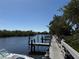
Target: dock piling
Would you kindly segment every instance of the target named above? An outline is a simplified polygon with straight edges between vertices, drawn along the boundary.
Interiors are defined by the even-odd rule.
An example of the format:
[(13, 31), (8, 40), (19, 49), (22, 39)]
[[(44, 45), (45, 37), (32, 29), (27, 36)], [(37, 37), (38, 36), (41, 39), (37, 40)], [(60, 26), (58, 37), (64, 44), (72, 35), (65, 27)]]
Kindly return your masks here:
[(33, 47), (32, 43), (33, 45), (33, 40), (31, 40), (31, 52), (34, 50), (32, 49)]

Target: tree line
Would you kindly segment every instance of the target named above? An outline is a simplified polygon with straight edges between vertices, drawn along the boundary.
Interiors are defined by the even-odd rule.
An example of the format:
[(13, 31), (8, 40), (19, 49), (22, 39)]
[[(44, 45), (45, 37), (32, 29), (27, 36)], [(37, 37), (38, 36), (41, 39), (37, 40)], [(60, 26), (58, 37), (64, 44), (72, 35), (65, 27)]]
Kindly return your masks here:
[(0, 30), (0, 37), (7, 37), (20, 36), (33, 36), (37, 34), (48, 34), (48, 32), (44, 31), (45, 32), (40, 32), (28, 31), (23, 31), (17, 30), (13, 31), (7, 30)]
[(61, 8), (60, 12), (64, 14), (60, 15), (56, 15), (52, 18), (54, 19), (49, 23), (49, 28), (50, 32), (49, 30), (50, 34), (55, 35), (57, 35), (59, 37), (58, 41), (62, 41), (61, 40), (63, 37), (65, 39), (65, 43), (66, 42), (70, 45), (75, 49), (78, 51), (79, 51), (79, 0), (70, 0), (69, 3), (62, 8)]

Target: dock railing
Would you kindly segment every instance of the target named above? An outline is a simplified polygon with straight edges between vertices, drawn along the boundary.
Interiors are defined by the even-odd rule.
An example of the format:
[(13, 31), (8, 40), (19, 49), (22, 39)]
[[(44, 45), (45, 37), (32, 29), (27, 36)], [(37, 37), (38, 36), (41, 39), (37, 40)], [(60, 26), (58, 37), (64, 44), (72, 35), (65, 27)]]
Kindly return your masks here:
[(65, 42), (62, 40), (61, 43), (62, 46), (65, 47), (66, 51), (67, 49), (68, 51), (74, 58), (75, 59), (79, 59), (79, 53), (70, 46)]

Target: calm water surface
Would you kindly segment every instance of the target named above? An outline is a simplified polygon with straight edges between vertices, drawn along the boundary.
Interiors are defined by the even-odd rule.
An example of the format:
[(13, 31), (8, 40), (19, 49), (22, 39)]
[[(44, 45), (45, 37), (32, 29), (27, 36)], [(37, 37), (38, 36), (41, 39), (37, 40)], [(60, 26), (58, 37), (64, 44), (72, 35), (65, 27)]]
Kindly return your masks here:
[[(28, 53), (30, 50), (30, 48), (28, 44), (28, 39), (29, 41), (28, 37), (8, 37), (6, 38), (0, 38), (0, 49), (6, 49), (8, 51), (12, 53), (24, 54), (28, 55)], [(32, 39), (36, 39), (36, 42), (41, 42), (40, 38), (41, 40), (41, 36), (45, 36), (43, 35), (37, 35), (35, 36), (30, 38)], [(47, 47), (42, 47), (42, 50), (41, 47), (36, 47), (37, 52), (39, 50), (40, 51), (44, 51), (48, 49)]]
[(26, 54), (27, 54), (29, 49), (28, 48), (28, 37), (9, 37), (7, 38), (0, 38), (0, 49), (5, 49), (10, 52), (13, 53)]

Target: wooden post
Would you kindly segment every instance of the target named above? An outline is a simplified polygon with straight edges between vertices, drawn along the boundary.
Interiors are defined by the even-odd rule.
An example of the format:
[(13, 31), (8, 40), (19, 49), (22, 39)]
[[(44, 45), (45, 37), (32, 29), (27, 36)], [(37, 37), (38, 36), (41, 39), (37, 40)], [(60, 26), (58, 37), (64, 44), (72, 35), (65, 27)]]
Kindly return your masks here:
[(33, 40), (31, 40), (31, 52), (33, 52), (33, 50), (32, 47), (33, 49), (32, 43), (33, 45)]
[(43, 35), (41, 38), (43, 44)]
[(28, 36), (28, 40), (29, 38), (28, 43), (29, 45), (30, 43), (30, 36)]
[[(35, 51), (35, 45), (34, 46), (34, 53)], [(34, 42), (35, 44), (35, 39), (34, 38)]]

